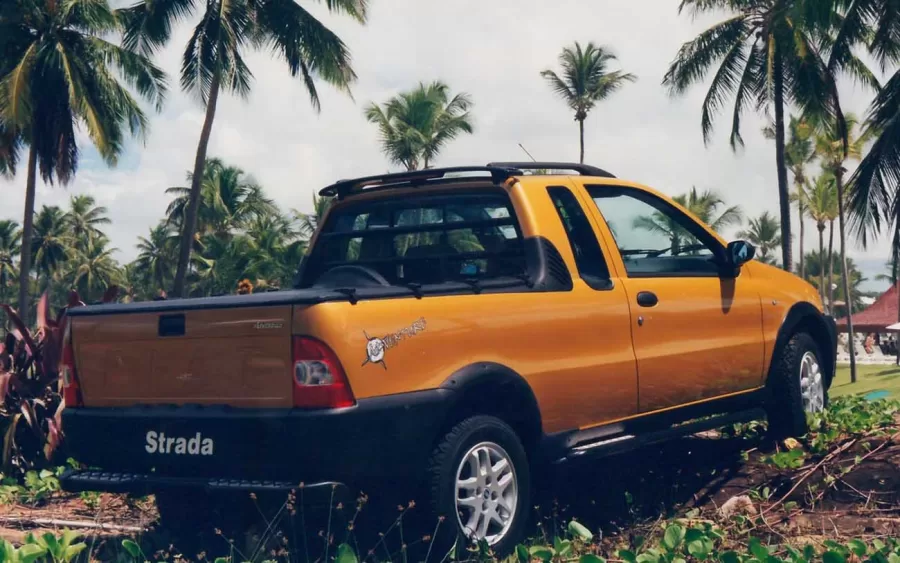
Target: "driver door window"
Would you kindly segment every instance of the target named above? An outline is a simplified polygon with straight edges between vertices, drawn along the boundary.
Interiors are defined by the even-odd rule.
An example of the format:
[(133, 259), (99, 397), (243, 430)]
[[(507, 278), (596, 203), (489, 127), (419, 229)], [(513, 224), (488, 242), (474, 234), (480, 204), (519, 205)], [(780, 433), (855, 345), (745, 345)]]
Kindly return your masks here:
[(591, 189), (591, 195), (610, 229), (623, 261), (628, 277), (685, 277), (718, 276), (717, 256), (722, 252), (720, 244), (688, 217), (674, 207), (661, 200), (643, 192), (611, 188)]

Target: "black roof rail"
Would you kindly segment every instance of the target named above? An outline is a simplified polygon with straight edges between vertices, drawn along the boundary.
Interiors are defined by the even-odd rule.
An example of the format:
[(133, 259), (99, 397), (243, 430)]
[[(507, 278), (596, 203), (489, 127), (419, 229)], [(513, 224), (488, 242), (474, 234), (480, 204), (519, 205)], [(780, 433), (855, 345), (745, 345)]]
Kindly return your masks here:
[(343, 198), (349, 194), (370, 187), (374, 188), (420, 186), (432, 180), (451, 179), (455, 181), (485, 181), (485, 176), (464, 176), (457, 178), (447, 178), (447, 174), (475, 172), (486, 172), (490, 174), (490, 180), (497, 185), (513, 176), (523, 174), (521, 170), (510, 167), (487, 165), (489, 166), (470, 166), (429, 169), (371, 176), (353, 179), (341, 180), (318, 191), (320, 196)]
[(614, 175), (600, 168), (585, 164), (561, 162), (493, 162), (488, 164), (489, 167), (510, 168), (514, 168), (520, 170), (572, 170), (583, 176), (593, 176), (611, 178), (615, 178)]

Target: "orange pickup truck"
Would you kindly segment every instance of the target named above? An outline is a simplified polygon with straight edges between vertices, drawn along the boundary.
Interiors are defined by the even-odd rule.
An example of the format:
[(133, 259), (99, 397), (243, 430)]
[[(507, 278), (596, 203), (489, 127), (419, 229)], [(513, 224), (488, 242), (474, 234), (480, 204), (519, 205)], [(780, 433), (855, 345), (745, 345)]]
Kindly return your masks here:
[(434, 510), (454, 523), (460, 539), (485, 541), (501, 554), (524, 535), (536, 465), (604, 455), (728, 423), (767, 416), (771, 431), (780, 436), (804, 434), (807, 412), (823, 409), (835, 367), (836, 329), (811, 285), (783, 271), (752, 260), (755, 248), (745, 241), (726, 242), (677, 203), (652, 190), (587, 165), (560, 163), (496, 163), (484, 166), (437, 169), (341, 181), (320, 192), (335, 199), (312, 240), (293, 289), (261, 294), (90, 306), (72, 310), (64, 366), (65, 402), (63, 429), (75, 458), (94, 469), (67, 472), (62, 480), (64, 488), (155, 493), (163, 519), (184, 513), (186, 491), (290, 490), (303, 481), (306, 495), (379, 479), (416, 480), (430, 489)]

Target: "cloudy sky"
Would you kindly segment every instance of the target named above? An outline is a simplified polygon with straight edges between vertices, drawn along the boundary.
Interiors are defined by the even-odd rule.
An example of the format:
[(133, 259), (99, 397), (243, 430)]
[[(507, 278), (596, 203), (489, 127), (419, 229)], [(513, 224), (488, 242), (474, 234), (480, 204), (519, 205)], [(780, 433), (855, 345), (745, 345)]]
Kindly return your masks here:
[[(773, 144), (760, 135), (763, 119), (750, 115), (745, 119), (745, 148), (736, 154), (728, 147), (728, 120), (721, 120), (713, 142), (706, 148), (700, 133), (700, 106), (706, 89), (699, 85), (682, 98), (671, 99), (659, 84), (679, 46), (716, 20), (677, 15), (678, 0), (436, 0), (371, 0), (370, 22), (363, 27), (346, 17), (329, 15), (317, 1), (299, 0), (339, 34), (350, 47), (358, 79), (352, 98), (321, 85), (322, 111), (315, 113), (299, 80), (291, 78), (284, 64), (263, 51), (247, 57), (255, 78), (250, 99), (221, 98), (208, 153), (251, 172), (282, 207), (309, 211), (313, 192), (337, 179), (390, 171), (392, 166), (379, 152), (376, 129), (364, 120), (361, 109), (372, 100), (380, 102), (420, 81), (444, 80), (456, 91), (467, 91), (475, 101), (476, 134), (456, 140), (441, 156), (436, 165), (482, 164), (494, 160), (526, 158), (517, 144), (521, 143), (539, 160), (578, 160), (577, 126), (565, 104), (556, 98), (538, 74), (542, 69), (555, 66), (560, 49), (574, 41), (593, 41), (612, 48), (624, 69), (637, 75), (640, 79), (597, 107), (586, 122), (586, 161), (674, 195), (692, 188), (715, 189), (731, 204), (740, 204), (749, 216), (778, 209)], [(114, 223), (106, 228), (123, 262), (136, 256), (135, 243), (163, 214), (169, 199), (163, 190), (184, 183), (186, 169), (191, 168), (204, 113), (199, 101), (177, 90), (181, 52), (194, 24), (194, 19), (178, 26), (170, 47), (159, 53), (157, 62), (170, 74), (171, 92), (162, 112), (153, 116), (147, 142), (133, 142), (115, 169), (108, 169), (85, 142), (78, 177), (67, 189), (39, 185), (37, 205), (64, 205), (70, 194), (89, 193), (109, 209)], [(0, 179), (0, 217), (21, 220), (25, 174), (11, 181)], [(870, 279), (881, 272), (889, 250), (884, 239), (866, 249), (852, 248), (851, 255)], [(847, 109), (863, 114), (871, 95), (849, 84), (842, 87)], [(814, 247), (814, 225), (807, 225), (807, 249)]]

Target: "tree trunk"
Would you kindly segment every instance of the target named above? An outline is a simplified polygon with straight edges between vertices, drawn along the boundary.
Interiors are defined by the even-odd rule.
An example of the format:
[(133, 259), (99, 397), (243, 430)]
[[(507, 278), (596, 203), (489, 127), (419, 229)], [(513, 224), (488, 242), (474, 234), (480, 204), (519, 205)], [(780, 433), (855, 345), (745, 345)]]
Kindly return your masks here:
[[(898, 295), (900, 295), (900, 249), (896, 249), (895, 254), (894, 263), (892, 272), (895, 277), (895, 284)], [(895, 342), (897, 346), (896, 365), (900, 365), (900, 339), (896, 338), (898, 334), (895, 330)], [(900, 322), (900, 300), (898, 300), (898, 322)]]
[(857, 382), (854, 334), (852, 319), (852, 297), (850, 291), (849, 277), (850, 273), (847, 266), (846, 255), (845, 215), (844, 209), (843, 170), (841, 166), (836, 172), (835, 176), (838, 196), (840, 249), (842, 273), (842, 283), (843, 291), (846, 303), (848, 336), (850, 347), (850, 369), (851, 383)]
[(29, 317), (29, 292), (31, 265), (31, 249), (33, 234), (33, 225), (36, 190), (37, 156), (33, 137), (30, 144), (27, 173), (25, 207), (23, 221), (20, 262), (18, 305), (19, 314), (27, 324)]
[(580, 163), (584, 164), (584, 155), (585, 151), (584, 146), (584, 119), (579, 120), (580, 144)]
[(793, 270), (790, 206), (790, 198), (785, 157), (785, 143), (783, 66), (781, 55), (776, 51), (774, 59), (774, 82), (776, 157), (777, 174), (780, 210), (782, 245), (783, 268), (789, 272)]
[(824, 233), (825, 227), (824, 222), (818, 222), (817, 227), (819, 234), (819, 246), (821, 266), (820, 267), (820, 282), (819, 286), (820, 292), (820, 298), (824, 304), (826, 296), (825, 291), (825, 269), (824, 238)]
[[(805, 210), (802, 199), (802, 192), (798, 192), (801, 194), (798, 203), (798, 212), (799, 248), (799, 273), (801, 278), (805, 279), (806, 270), (805, 269), (804, 246), (804, 237), (805, 231), (804, 220)], [(799, 189), (802, 190), (802, 186), (797, 185)]]
[(174, 297), (184, 297), (185, 281), (190, 261), (196, 227), (200, 195), (209, 140), (215, 115), (221, 77), (217, 73), (213, 78), (208, 99), (205, 118), (196, 154), (188, 203), (182, 227), (179, 260), (175, 277), (173, 291)]
[(834, 221), (832, 218), (829, 223), (829, 237), (828, 260), (827, 267), (828, 265), (828, 310), (830, 314), (834, 315), (834, 308), (833, 304), (834, 300), (833, 267), (834, 263), (833, 259), (834, 233)]

